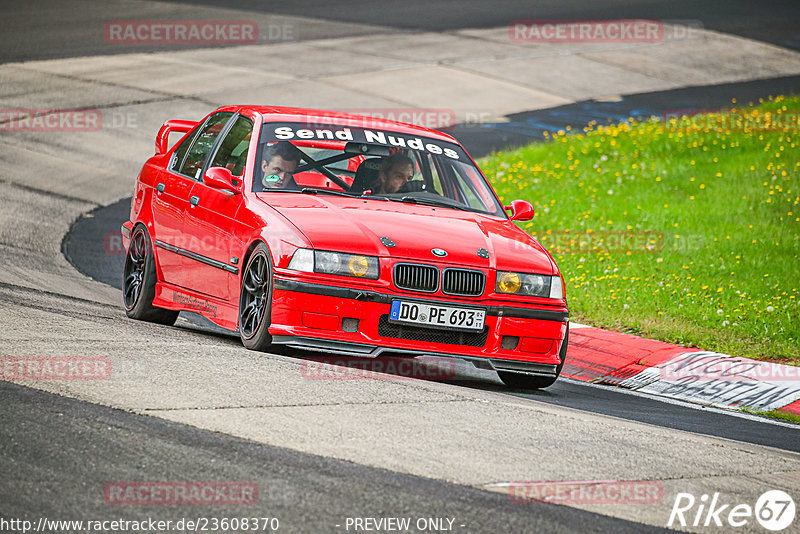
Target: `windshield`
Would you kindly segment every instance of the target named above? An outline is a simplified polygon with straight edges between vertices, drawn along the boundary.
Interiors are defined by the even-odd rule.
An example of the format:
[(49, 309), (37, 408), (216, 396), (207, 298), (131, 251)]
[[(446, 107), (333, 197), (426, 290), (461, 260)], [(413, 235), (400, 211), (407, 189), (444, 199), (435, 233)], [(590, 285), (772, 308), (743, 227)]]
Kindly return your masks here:
[(504, 216), (503, 208), (481, 174), (460, 145), (430, 138), (371, 128), (361, 128), (336, 125), (288, 123), (268, 123), (263, 125), (259, 141), (253, 187), (256, 192), (297, 192), (354, 196), (384, 200), (424, 204)]

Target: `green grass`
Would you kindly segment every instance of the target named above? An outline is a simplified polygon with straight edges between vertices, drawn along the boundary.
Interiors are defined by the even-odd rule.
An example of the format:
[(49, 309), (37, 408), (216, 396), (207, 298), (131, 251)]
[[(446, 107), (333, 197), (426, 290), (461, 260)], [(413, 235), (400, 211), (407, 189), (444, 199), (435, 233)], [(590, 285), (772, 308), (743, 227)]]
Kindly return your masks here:
[(797, 121), (800, 99), (778, 97), (754, 106), (728, 110), (765, 124), (767, 119), (794, 119), (789, 126), (752, 129), (728, 128), (723, 121), (731, 113), (694, 117), (693, 128), (684, 120), (635, 122), (606, 126), (589, 125), (581, 132), (559, 132), (546, 142), (486, 157), (479, 163), (505, 204), (518, 197), (534, 202), (537, 217), (519, 225), (532, 234), (552, 253), (564, 275), (573, 320), (731, 355), (800, 363), (798, 301), (800, 293), (800, 133)]
[(792, 413), (778, 410), (764, 411), (760, 411), (744, 407), (740, 411), (751, 414), (799, 424), (800, 424), (800, 416), (796, 415)]

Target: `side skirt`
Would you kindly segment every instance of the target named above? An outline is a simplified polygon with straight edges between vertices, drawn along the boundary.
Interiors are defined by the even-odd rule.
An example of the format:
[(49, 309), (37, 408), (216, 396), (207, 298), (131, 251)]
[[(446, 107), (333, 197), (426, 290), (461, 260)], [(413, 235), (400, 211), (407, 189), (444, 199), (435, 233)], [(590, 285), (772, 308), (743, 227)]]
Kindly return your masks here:
[(183, 288), (164, 282), (157, 283), (153, 305), (159, 307), (174, 310), (187, 311), (200, 314), (216, 325), (220, 327), (234, 332), (238, 330), (238, 306), (233, 306), (229, 302)]

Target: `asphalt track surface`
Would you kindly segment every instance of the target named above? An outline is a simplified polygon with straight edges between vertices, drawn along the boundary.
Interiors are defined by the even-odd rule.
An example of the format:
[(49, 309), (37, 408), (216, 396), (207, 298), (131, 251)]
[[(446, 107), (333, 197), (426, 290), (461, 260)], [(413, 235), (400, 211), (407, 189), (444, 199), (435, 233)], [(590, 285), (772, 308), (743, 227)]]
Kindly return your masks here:
[[(474, 388), (505, 392), (550, 404), (676, 429), (778, 448), (800, 453), (800, 426), (778, 426), (765, 420), (731, 415), (719, 410), (704, 409), (683, 403), (673, 404), (648, 396), (637, 396), (613, 387), (595, 387), (571, 380), (560, 380), (547, 389), (533, 392), (513, 391), (502, 385), (497, 377), (477, 370), (473, 373), (464, 373), (448, 379), (448, 383)], [(124, 255), (116, 240), (120, 226), (128, 217), (131, 198), (125, 198), (112, 205), (97, 209), (88, 216), (77, 220), (62, 244), (62, 250), (70, 262), (83, 274), (120, 289)], [(185, 317), (198, 327), (197, 335), (235, 335), (216, 327), (199, 315), (184, 312)], [(317, 358), (319, 354), (285, 349), (280, 353), (298, 358), (311, 357)], [(353, 368), (366, 362), (351, 357), (348, 362)], [(332, 362), (341, 363), (341, 358), (332, 358)]]
[[(601, 123), (621, 121), (631, 117), (645, 118), (676, 110), (715, 109), (727, 106), (734, 97), (742, 101), (754, 101), (776, 94), (795, 94), (800, 91), (800, 76), (682, 89), (624, 96), (617, 102), (586, 101), (560, 107), (515, 114), (509, 117), (509, 122), (479, 127), (458, 126), (450, 133), (460, 140), (475, 158), (497, 150), (527, 143), (543, 137), (543, 133), (557, 131), (567, 126), (579, 126), (594, 120)], [(539, 392), (514, 394), (552, 404), (672, 428), (800, 452), (800, 426), (792, 428), (680, 404), (669, 404), (653, 398), (634, 396), (619, 390), (593, 387), (569, 380), (560, 380), (554, 386)], [(131, 198), (125, 198), (111, 205), (100, 208), (76, 222), (62, 244), (62, 251), (79, 272), (116, 288), (121, 288), (121, 275), (124, 257), (118, 238), (119, 228), (128, 217)], [(488, 383), (473, 376), (465, 376), (460, 383), (465, 386), (507, 391), (499, 382)], [(226, 334), (199, 315), (183, 314), (203, 331)], [(296, 351), (292, 354), (302, 359), (303, 353)]]
[[(45, 516), (80, 519), (109, 517), (175, 519), (196, 512), (174, 507), (119, 507), (110, 512), (102, 497), (103, 483), (118, 480), (252, 480), (258, 482), (262, 494), (255, 515), (253, 507), (204, 509), (195, 515), (207, 516), (279, 516), (284, 532), (341, 531), (335, 524), (347, 517), (403, 516), (422, 517), (454, 517), (466, 532), (647, 532), (660, 530), (570, 508), (544, 504), (512, 505), (508, 496), (256, 443), (150, 417), (145, 417), (0, 382), (0, 517)], [(165, 4), (174, 18), (209, 18), (214, 15), (195, 8), (202, 5), (295, 16), (302, 15), (367, 24), (390, 25), (402, 30), (440, 30), (503, 25), (516, 18), (603, 19), (622, 17), (699, 20), (704, 26), (789, 47), (798, 46), (796, 22), (800, 17), (800, 5), (791, 1), (751, 2), (639, 2), (635, 7), (624, 1), (590, 2), (495, 2), (488, 11), (485, 2), (401, 2), (375, 9), (375, 2), (278, 2), (235, 1), (153, 2), (37, 0), (29, 3), (0, 1), (7, 27), (0, 37), (0, 62), (150, 50), (158, 48), (122, 49), (97, 39), (97, 20), (165, 18)], [(457, 386), (505, 392), (547, 403), (793, 451), (800, 449), (800, 430), (716, 412), (701, 410), (563, 380), (547, 390), (533, 393), (510, 392), (497, 381), (462, 376)], [(628, 97), (626, 104), (585, 103), (513, 116), (510, 123), (474, 133), (480, 143), (472, 144), (469, 130), (454, 131), (477, 155), (523, 142), (588, 115), (614, 117), (635, 109), (644, 112), (723, 105), (731, 100), (722, 86), (681, 90), (685, 105), (663, 108), (665, 95), (655, 94)], [(128, 198), (79, 220), (64, 241), (62, 250), (80, 271), (118, 288), (122, 255), (109, 254), (107, 237), (116, 233), (127, 214)], [(753, 97), (797, 91), (797, 78), (736, 84), (736, 97), (748, 86)], [(199, 330), (197, 337), (219, 335)]]
[(201, 4), (216, 6), (223, 4), (240, 9), (292, 15), (308, 14), (325, 19), (433, 31), (503, 26), (514, 20), (575, 20), (640, 19), (698, 21), (706, 28), (742, 36), (787, 47), (800, 47), (800, 33), (796, 23), (800, 18), (800, 4), (791, 0), (770, 0), (759, 2), (748, 0), (728, 0), (721, 2), (714, 0), (640, 0), (633, 2), (626, 0), (607, 0), (600, 2), (589, 0), (506, 0), (487, 2), (483, 0), (450, 0), (434, 2), (419, 0), (388, 3), (376, 11), (372, 0), (340, 0), (321, 3), (314, 0), (304, 0), (289, 2), (262, 2), (258, 0), (168, 0), (178, 4)]
[[(0, 420), (4, 421), (0, 441), (0, 517), (26, 519), (36, 524), (39, 517), (63, 520), (122, 519), (141, 521), (150, 518), (160, 521), (203, 518), (274, 517), (280, 520), (280, 532), (344, 532), (347, 517), (452, 518), (454, 532), (572, 532), (605, 533), (669, 532), (662, 529), (551, 504), (536, 502), (515, 503), (508, 495), (378, 469), (259, 444), (195, 428), (45, 393), (0, 381)], [(165, 480), (188, 481), (220, 480), (258, 483), (259, 499), (252, 505), (203, 507), (189, 506), (109, 506), (104, 499), (105, 484), (135, 480)]]
[(113, 0), (98, 2), (90, 0), (0, 0), (0, 8), (4, 21), (4, 30), (0, 35), (0, 62), (179, 49), (174, 46), (137, 45), (121, 47), (103, 40), (102, 24), (109, 21), (134, 19), (149, 20), (247, 19), (249, 13), (275, 17), (276, 24), (280, 24), (280, 16), (309, 17), (342, 22), (335, 35), (315, 27), (303, 25), (293, 38), (300, 40), (365, 33), (370, 25), (405, 30), (449, 31), (464, 28), (479, 28), (503, 26), (514, 20), (527, 19), (594, 20), (641, 18), (668, 21), (698, 22), (705, 28), (738, 35), (795, 49), (800, 48), (800, 32), (796, 23), (800, 18), (800, 4), (794, 0), (725, 0), (643, 0), (632, 2), (628, 0), (579, 1), (551, 0), (521, 1), (450, 0), (434, 2), (419, 0), (380, 3), (370, 0), (340, 0), (320, 2), (316, 0), (273, 1), (251, 0), (168, 0), (164, 2)]

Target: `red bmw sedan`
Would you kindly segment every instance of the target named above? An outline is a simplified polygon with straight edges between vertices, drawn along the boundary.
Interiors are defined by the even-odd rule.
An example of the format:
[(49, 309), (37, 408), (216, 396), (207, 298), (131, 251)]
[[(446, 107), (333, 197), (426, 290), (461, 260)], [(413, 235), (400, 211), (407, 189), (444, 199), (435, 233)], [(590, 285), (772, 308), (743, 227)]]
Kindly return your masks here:
[[(563, 279), (554, 260), (540, 244), (512, 222), (530, 220), (535, 212), (529, 202), (517, 199), (504, 208), (471, 157), (455, 139), (441, 132), (388, 120), (316, 110), (250, 106), (224, 106), (200, 121), (167, 120), (156, 137), (156, 154), (145, 163), (136, 181), (129, 220), (121, 227), (126, 250), (123, 285), (125, 313), (135, 319), (172, 325), (180, 311), (199, 313), (220, 327), (237, 332), (246, 348), (263, 351), (276, 344), (350, 356), (429, 355), (458, 358), (495, 371), (508, 386), (524, 388), (545, 388), (557, 380), (566, 356), (569, 322)], [(185, 134), (173, 147), (167, 146), (171, 131)]]

